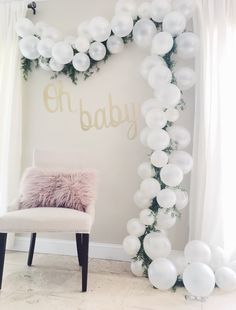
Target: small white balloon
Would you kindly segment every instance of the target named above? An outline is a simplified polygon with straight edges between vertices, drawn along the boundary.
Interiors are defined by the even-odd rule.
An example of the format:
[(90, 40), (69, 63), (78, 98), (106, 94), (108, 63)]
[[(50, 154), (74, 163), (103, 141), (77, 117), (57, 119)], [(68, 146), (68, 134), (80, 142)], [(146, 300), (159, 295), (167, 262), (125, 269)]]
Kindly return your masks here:
[(140, 133), (140, 141), (144, 146), (148, 146), (147, 143), (147, 137), (150, 131), (150, 128), (146, 127), (142, 129)]
[(193, 15), (196, 8), (196, 0), (173, 0), (172, 2), (172, 6), (174, 10), (181, 12), (187, 19), (190, 19)]
[(174, 151), (170, 154), (169, 159), (169, 163), (175, 164), (181, 168), (184, 174), (185, 174), (189, 173), (192, 169), (193, 165), (193, 161), (192, 156), (188, 153), (184, 151)]
[(207, 297), (213, 292), (215, 285), (215, 276), (213, 272), (210, 267), (205, 264), (198, 262), (194, 262), (187, 266), (183, 274), (183, 282), (185, 287), (190, 294), (196, 297)]
[(90, 43), (92, 40), (92, 39), (91, 35), (89, 31), (89, 23), (91, 22), (87, 21), (83, 21), (85, 22), (80, 23), (78, 26), (77, 30), (78, 36), (86, 37), (89, 41)]
[(42, 34), (42, 38), (48, 38), (53, 40), (54, 41), (58, 41), (60, 39), (61, 35), (58, 29), (54, 27), (49, 26), (49, 27), (44, 28)]
[(175, 79), (176, 77), (177, 86), (182, 90), (187, 90), (194, 86), (196, 82), (196, 75), (194, 71), (190, 68), (186, 67), (184, 67), (177, 69), (174, 73)]
[(134, 260), (132, 261), (131, 262), (131, 271), (135, 276), (140, 277), (144, 276), (144, 272), (143, 261), (138, 260)]
[(150, 71), (154, 66), (159, 65), (165, 65), (164, 59), (157, 55), (150, 55), (145, 58), (141, 64), (140, 71), (141, 74), (143, 78), (147, 79)]
[(172, 79), (172, 73), (170, 69), (166, 66), (162, 65), (155, 65), (150, 71), (148, 77), (148, 82), (150, 86), (154, 89), (160, 89), (166, 86), (165, 84), (170, 83)]
[(160, 168), (164, 166), (168, 163), (168, 156), (166, 152), (158, 150), (157, 150), (153, 152), (150, 159), (153, 166), (158, 167), (156, 168)]
[(183, 178), (183, 173), (181, 169), (176, 165), (172, 164), (167, 164), (167, 165), (162, 168), (161, 167), (160, 176), (162, 182), (168, 186), (175, 187), (179, 185), (182, 182)]
[(111, 26), (109, 22), (106, 18), (99, 16), (92, 19), (89, 24), (89, 31), (93, 40), (100, 42), (102, 42), (106, 41), (109, 37), (111, 33)]
[(211, 252), (211, 259), (209, 263), (209, 266), (213, 269), (211, 270), (215, 271), (221, 267), (225, 266), (227, 261), (225, 252), (224, 251), (221, 247), (217, 246), (210, 246)]
[(177, 109), (173, 108), (168, 108), (165, 112), (167, 120), (170, 122), (174, 122), (177, 121), (180, 115), (179, 111)]
[(176, 221), (176, 217), (172, 215), (172, 213), (171, 212), (167, 212), (166, 210), (159, 208), (156, 218), (156, 228), (159, 230), (167, 230), (171, 228), (175, 225)]
[(78, 53), (74, 55), (72, 62), (74, 67), (77, 71), (82, 72), (87, 71), (90, 66), (90, 60), (87, 54), (83, 53)]
[(159, 104), (157, 100), (158, 99), (153, 98), (146, 100), (143, 104), (142, 102), (141, 108), (141, 112), (144, 117), (145, 117), (148, 112), (149, 111), (153, 109), (153, 108), (157, 108), (161, 106)]
[(167, 188), (160, 190), (157, 194), (156, 199), (160, 207), (164, 208), (166, 209), (171, 208), (175, 205), (176, 201), (176, 196), (175, 192), (172, 189)]
[(184, 32), (177, 37), (175, 41), (177, 46), (177, 53), (179, 57), (185, 59), (189, 59), (194, 57), (197, 55), (199, 48), (199, 37), (195, 34), (191, 32)]
[(169, 134), (164, 130), (162, 129), (153, 129), (148, 133), (147, 138), (147, 146), (153, 150), (163, 150), (167, 148), (169, 146), (170, 140)]
[(143, 223), (145, 225), (150, 226), (148, 225), (153, 225), (153, 224), (155, 221), (155, 217), (153, 213), (150, 209), (143, 209), (140, 213), (139, 218), (141, 223)]
[(89, 54), (91, 58), (97, 61), (99, 61), (103, 59), (105, 57), (106, 53), (106, 49), (104, 45), (102, 43), (98, 42), (93, 42), (90, 46), (89, 50)]
[(49, 62), (49, 67), (50, 67), (52, 71), (57, 72), (59, 72), (63, 70), (64, 66), (64, 65), (57, 63), (52, 57)]
[(143, 180), (140, 185), (140, 189), (143, 194), (149, 199), (155, 198), (157, 194), (160, 190), (160, 184), (156, 179), (152, 178), (148, 178), (144, 180)]
[(25, 57), (32, 60), (37, 59), (40, 55), (38, 51), (37, 46), (39, 42), (39, 39), (32, 35), (30, 35), (22, 38), (19, 43), (19, 47), (22, 54)]
[(130, 15), (134, 19), (136, 19), (137, 15), (137, 5), (135, 0), (119, 0), (116, 4), (115, 8), (115, 12), (118, 13), (122, 13)]
[(151, 53), (163, 56), (164, 55), (171, 51), (171, 50), (173, 46), (174, 42), (173, 38), (170, 33), (166, 32), (159, 32), (153, 37), (151, 49)]
[(47, 38), (40, 40), (37, 45), (37, 49), (40, 55), (46, 58), (50, 58), (52, 55), (52, 48), (54, 44), (54, 41), (48, 38)]
[(180, 150), (181, 150), (187, 147), (191, 141), (191, 136), (188, 130), (185, 128), (181, 126), (174, 125), (170, 127), (169, 126), (168, 131), (169, 135), (172, 141), (173, 140), (177, 145), (177, 149)]
[(148, 127), (151, 129), (157, 128), (161, 128), (165, 127), (167, 123), (167, 119), (165, 114), (160, 108), (156, 108), (147, 112), (147, 113), (145, 117), (145, 121)]
[(131, 16), (127, 14), (121, 13), (119, 13), (112, 18), (111, 23), (111, 28), (114, 34), (119, 37), (123, 37), (128, 36), (131, 32), (133, 28), (133, 20)]
[(144, 224), (140, 222), (140, 220), (136, 218), (132, 218), (134, 219), (130, 219), (127, 224), (127, 232), (131, 235), (135, 235), (133, 236), (139, 237), (143, 235), (145, 231), (145, 229), (146, 229)]
[(179, 210), (181, 210), (185, 208), (187, 206), (188, 202), (188, 193), (186, 191), (178, 189), (174, 189), (176, 196), (176, 203), (175, 207)]
[(134, 194), (134, 202), (137, 206), (138, 208), (143, 209), (149, 207), (150, 203), (151, 203), (149, 198), (147, 198), (145, 194), (141, 191), (140, 190), (138, 191)]
[(206, 264), (210, 262), (211, 258), (211, 251), (208, 245), (202, 241), (198, 240), (192, 240), (187, 243), (184, 250), (184, 254), (186, 258), (189, 263), (196, 262), (206, 263)]
[(180, 34), (185, 30), (186, 24), (186, 20), (185, 16), (181, 13), (177, 11), (173, 11), (169, 13), (164, 17), (162, 27), (163, 25), (163, 31), (168, 32), (174, 37)]
[(236, 290), (236, 274), (231, 268), (227, 267), (222, 267), (218, 269), (217, 269), (215, 273), (216, 283), (218, 287), (225, 291), (231, 291)]
[(138, 46), (142, 48), (146, 48), (150, 46), (151, 43), (153, 38), (157, 31), (156, 28), (155, 24), (149, 19), (147, 18), (143, 18), (139, 20), (138, 20), (134, 26), (133, 31), (133, 37), (134, 41)]
[(56, 62), (63, 65), (68, 63), (72, 61), (74, 55), (72, 47), (68, 44), (62, 41), (54, 44), (54, 45), (52, 48), (52, 56)]
[(44, 58), (40, 57), (39, 60), (39, 65), (43, 70), (47, 71), (51, 71), (51, 69), (49, 65), (49, 62)]
[(129, 235), (123, 241), (123, 248), (128, 255), (132, 257), (134, 257), (138, 252), (141, 246), (141, 243), (139, 239), (135, 236)]
[(142, 179), (151, 178), (154, 176), (155, 176), (155, 171), (151, 164), (149, 163), (151, 162), (144, 162), (139, 165), (137, 171), (138, 169), (138, 174)]
[(76, 38), (75, 36), (70, 35), (66, 37), (65, 36), (64, 42), (70, 45), (71, 46), (73, 47), (71, 48), (75, 48), (75, 44)]
[(115, 54), (120, 53), (124, 48), (124, 44), (123, 40), (120, 37), (113, 35), (109, 37), (106, 43), (107, 47), (107, 49), (108, 49), (110, 53)]
[(168, 257), (171, 251), (171, 244), (168, 238), (163, 234), (159, 232), (151, 232), (145, 236), (143, 243), (144, 249), (147, 255), (153, 260), (154, 260), (160, 257)]
[(32, 21), (26, 18), (19, 19), (16, 23), (15, 29), (18, 36), (23, 37), (33, 35), (35, 31), (34, 25), (33, 25)]
[(171, 10), (171, 5), (170, 1), (166, 0), (154, 0), (151, 5), (151, 18), (155, 21), (159, 23), (163, 21), (163, 19)]
[(35, 34), (36, 34), (41, 37), (44, 30), (48, 27), (50, 26), (46, 23), (41, 21), (39, 23), (38, 21), (35, 25)]
[(151, 16), (151, 3), (149, 2), (143, 2), (139, 5), (138, 10), (138, 16), (141, 18), (150, 18)]
[(84, 53), (88, 51), (90, 44), (89, 40), (84, 36), (80, 36), (76, 38), (75, 43), (75, 48), (76, 48), (78, 52), (80, 52)]
[(169, 258), (175, 266), (177, 271), (178, 276), (182, 279), (183, 273), (184, 271), (187, 266), (187, 262), (184, 256), (179, 254), (173, 254), (171, 253)]
[(179, 102), (181, 98), (181, 94), (180, 90), (176, 85), (171, 83), (168, 83), (163, 85), (154, 91), (154, 95), (157, 100), (160, 104), (162, 106), (167, 108), (171, 107), (175, 107)]

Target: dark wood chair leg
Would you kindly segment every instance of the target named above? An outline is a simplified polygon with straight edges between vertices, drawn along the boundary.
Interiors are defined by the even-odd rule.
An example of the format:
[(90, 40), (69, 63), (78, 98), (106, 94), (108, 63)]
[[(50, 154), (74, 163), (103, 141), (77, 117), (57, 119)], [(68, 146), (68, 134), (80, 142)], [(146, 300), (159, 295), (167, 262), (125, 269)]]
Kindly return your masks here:
[(86, 292), (87, 291), (87, 287), (88, 269), (88, 260), (89, 242), (89, 234), (82, 234), (82, 249), (83, 247), (82, 256), (82, 292)]
[(76, 233), (76, 239), (77, 253), (79, 265), (82, 266), (82, 254), (83, 250), (82, 245), (82, 234), (80, 233)]
[(6, 247), (7, 233), (0, 233), (0, 289), (2, 288), (2, 284), (3, 272), (4, 267), (5, 253)]
[(31, 236), (30, 245), (29, 249), (28, 258), (27, 265), (30, 266), (32, 265), (33, 258), (35, 246), (36, 234), (37, 233), (32, 233)]

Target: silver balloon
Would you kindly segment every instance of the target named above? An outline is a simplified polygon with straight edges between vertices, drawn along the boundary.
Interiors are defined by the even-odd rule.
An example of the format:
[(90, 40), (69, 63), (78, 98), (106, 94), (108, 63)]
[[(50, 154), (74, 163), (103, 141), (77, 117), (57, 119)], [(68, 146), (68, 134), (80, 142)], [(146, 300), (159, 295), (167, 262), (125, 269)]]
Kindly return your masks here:
[(23, 56), (27, 58), (32, 60), (37, 59), (40, 55), (37, 49), (37, 46), (39, 42), (39, 39), (32, 35), (28, 36), (26, 36), (21, 39), (19, 45), (20, 50)]
[(111, 28), (114, 34), (119, 37), (124, 37), (130, 34), (133, 28), (133, 20), (131, 16), (123, 13), (119, 13), (112, 18), (111, 23)]
[(136, 19), (137, 15), (137, 5), (135, 0), (118, 0), (115, 7), (115, 11), (117, 14), (120, 13), (124, 13), (129, 15), (132, 16), (133, 19)]
[(147, 255), (153, 260), (154, 260), (160, 257), (168, 257), (171, 251), (171, 244), (168, 238), (163, 234), (159, 232), (152, 232), (148, 234), (147, 234), (144, 239), (143, 244), (144, 249)]
[(23, 19), (18, 20), (15, 27), (16, 32), (18, 36), (23, 37), (33, 35), (35, 33), (35, 29), (33, 24), (30, 20), (26, 18), (21, 18)]
[(109, 21), (103, 17), (99, 16), (92, 19), (89, 25), (89, 30), (91, 35), (94, 41), (103, 42), (107, 40), (111, 33), (111, 27)]
[(150, 18), (151, 16), (151, 3), (149, 2), (144, 2), (140, 4), (138, 8), (138, 16), (141, 18)]
[(157, 65), (151, 69), (148, 76), (148, 82), (150, 86), (154, 89), (160, 89), (164, 87), (167, 87), (166, 84), (170, 83), (172, 79), (172, 73), (170, 69), (166, 66), (162, 65)]
[(78, 52), (80, 52), (84, 53), (88, 51), (90, 44), (89, 40), (84, 36), (81, 36), (77, 37), (74, 44), (76, 49), (77, 49)]
[(186, 67), (184, 67), (177, 69), (174, 73), (174, 75), (176, 79), (178, 87), (182, 90), (187, 90), (194, 86), (196, 82), (196, 76), (194, 71), (190, 68)]
[(154, 37), (152, 41), (151, 52), (153, 54), (161, 55), (162, 56), (170, 52), (173, 46), (174, 42), (173, 38), (170, 33), (166, 32), (158, 32)]
[(104, 45), (102, 43), (98, 42), (93, 42), (90, 46), (89, 50), (89, 54), (91, 58), (97, 61), (99, 61), (103, 59), (105, 57), (106, 53), (106, 49)]
[(190, 19), (193, 15), (196, 8), (196, 0), (172, 0), (172, 5), (173, 9), (182, 13), (188, 19)]
[(72, 62), (75, 69), (80, 72), (84, 72), (84, 71), (88, 70), (88, 69), (90, 65), (90, 60), (87, 54), (83, 53), (78, 53), (74, 55)]
[(185, 30), (186, 24), (186, 20), (185, 16), (181, 13), (176, 11), (172, 11), (164, 17), (163, 22), (163, 31), (168, 32), (174, 37), (180, 34)]
[(165, 65), (163, 58), (157, 55), (150, 55), (145, 58), (141, 64), (140, 71), (141, 74), (143, 78), (147, 79), (150, 71), (154, 66), (159, 65)]
[(171, 4), (169, 0), (154, 0), (151, 5), (151, 18), (155, 21), (159, 23), (162, 22), (164, 17), (171, 11)]
[(52, 57), (49, 62), (49, 67), (50, 67), (52, 71), (59, 72), (63, 70), (64, 66), (64, 65), (57, 63)]
[(123, 40), (120, 37), (113, 35), (109, 37), (106, 43), (107, 47), (107, 49), (108, 49), (110, 53), (115, 54), (120, 53), (124, 48), (124, 44)]
[(73, 56), (73, 51), (72, 47), (68, 44), (62, 41), (55, 43), (55, 44), (52, 49), (52, 56), (56, 62), (63, 65), (68, 63), (72, 61), (74, 54)]
[(80, 36), (82, 37), (86, 37), (89, 41), (90, 42), (92, 41), (92, 37), (89, 31), (89, 21), (85, 21), (83, 22), (78, 25), (77, 31), (79, 38)]
[(177, 49), (177, 53), (180, 58), (187, 59), (195, 57), (199, 49), (199, 37), (195, 34), (191, 32), (184, 32), (177, 37), (175, 43), (176, 41)]
[(48, 38), (44, 38), (46, 39), (43, 39), (38, 42), (37, 49), (40, 55), (46, 58), (50, 58), (52, 55), (52, 48), (54, 44), (54, 41)]
[(136, 22), (136, 23), (133, 29), (133, 37), (134, 41), (138, 46), (142, 48), (146, 48), (150, 46), (151, 43), (153, 38), (157, 31), (156, 28), (155, 24), (149, 19), (145, 18), (143, 18)]

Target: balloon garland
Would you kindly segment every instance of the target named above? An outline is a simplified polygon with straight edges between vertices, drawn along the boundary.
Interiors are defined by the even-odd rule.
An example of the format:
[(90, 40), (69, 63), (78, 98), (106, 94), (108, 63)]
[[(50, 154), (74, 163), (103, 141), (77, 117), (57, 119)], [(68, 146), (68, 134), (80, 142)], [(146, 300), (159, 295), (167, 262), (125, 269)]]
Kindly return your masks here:
[(185, 246), (184, 256), (174, 256), (171, 252), (171, 244), (167, 236), (166, 231), (175, 225), (177, 219), (188, 203), (188, 193), (180, 187), (184, 175), (191, 171), (193, 164), (192, 156), (185, 151), (191, 140), (190, 133), (184, 127), (174, 124), (185, 105), (182, 97), (183, 91), (190, 89), (195, 83), (195, 73), (191, 68), (174, 66), (178, 60), (193, 59), (199, 50), (199, 40), (196, 34), (185, 30), (187, 21), (192, 18), (195, 8), (195, 0), (154, 0), (150, 2), (144, 2), (137, 6), (135, 0), (118, 0), (115, 9), (115, 15), (110, 22), (102, 17), (95, 17), (89, 22), (83, 22), (77, 27), (78, 37), (68, 37), (62, 40), (57, 29), (41, 22), (35, 25), (28, 19), (20, 20), (16, 26), (16, 32), (21, 37), (19, 45), (22, 56), (22, 65), (23, 75), (26, 80), (30, 72), (34, 66), (53, 73), (53, 77), (63, 74), (69, 76), (75, 85), (80, 74), (86, 79), (99, 69), (99, 63), (105, 60), (110, 56), (121, 52), (127, 42), (134, 41), (140, 48), (149, 48), (151, 54), (145, 58), (140, 67), (140, 73), (153, 90), (154, 96), (142, 104), (141, 111), (147, 126), (141, 131), (140, 138), (142, 144), (152, 150), (150, 160), (140, 164), (138, 168), (138, 174), (142, 180), (139, 189), (134, 195), (134, 202), (140, 210), (139, 218), (134, 218), (128, 221), (127, 226), (128, 235), (123, 242), (124, 249), (131, 258), (131, 272), (137, 276), (147, 276), (154, 287), (164, 291), (179, 285), (184, 285), (189, 293), (197, 299), (201, 299), (210, 295), (216, 285), (221, 288), (228, 291), (236, 289), (236, 260), (228, 264), (224, 251), (218, 247), (210, 247), (202, 241), (196, 240), (191, 241)]

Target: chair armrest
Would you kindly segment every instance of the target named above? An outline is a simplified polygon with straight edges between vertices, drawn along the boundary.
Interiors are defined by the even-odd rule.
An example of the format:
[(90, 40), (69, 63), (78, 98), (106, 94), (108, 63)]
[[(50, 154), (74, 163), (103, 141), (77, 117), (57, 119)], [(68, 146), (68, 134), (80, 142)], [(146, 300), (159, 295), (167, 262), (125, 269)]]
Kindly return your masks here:
[(86, 209), (86, 213), (88, 214), (92, 217), (92, 221), (94, 221), (95, 215), (95, 203), (91, 203)]

